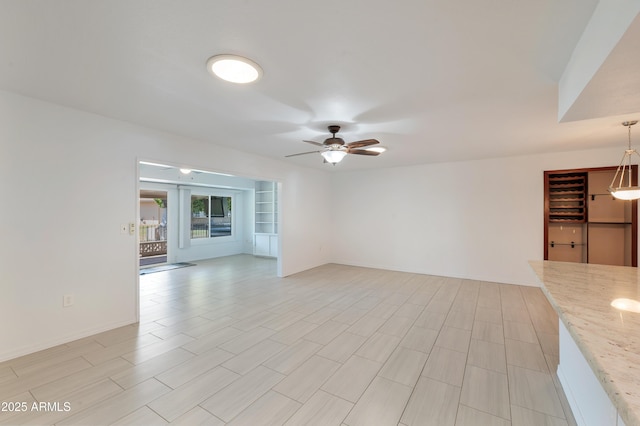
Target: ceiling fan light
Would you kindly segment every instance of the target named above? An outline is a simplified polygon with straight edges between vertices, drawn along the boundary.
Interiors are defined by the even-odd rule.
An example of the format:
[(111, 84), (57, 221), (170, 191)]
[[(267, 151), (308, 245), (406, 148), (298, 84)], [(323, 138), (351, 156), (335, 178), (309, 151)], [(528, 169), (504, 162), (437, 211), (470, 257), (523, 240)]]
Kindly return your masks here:
[(339, 150), (329, 150), (321, 152), (321, 154), (325, 160), (330, 163), (335, 165), (336, 164), (340, 162), (347, 154), (345, 151)]
[(229, 82), (243, 84), (254, 82), (262, 76), (262, 69), (258, 64), (251, 60), (240, 56), (224, 54), (226, 55), (217, 55), (208, 59), (207, 64), (208, 71), (217, 77)]

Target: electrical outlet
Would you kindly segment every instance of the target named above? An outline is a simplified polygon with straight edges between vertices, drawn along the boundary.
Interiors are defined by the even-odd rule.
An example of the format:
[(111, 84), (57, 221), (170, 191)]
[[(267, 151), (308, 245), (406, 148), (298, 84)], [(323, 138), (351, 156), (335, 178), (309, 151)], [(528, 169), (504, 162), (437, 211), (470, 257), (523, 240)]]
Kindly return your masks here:
[(131, 222), (130, 224), (129, 222), (129, 233), (130, 235), (134, 235), (135, 233), (135, 227), (136, 229), (135, 223)]
[(68, 294), (63, 296), (63, 307), (69, 307), (73, 305), (74, 303), (74, 295), (72, 294)]

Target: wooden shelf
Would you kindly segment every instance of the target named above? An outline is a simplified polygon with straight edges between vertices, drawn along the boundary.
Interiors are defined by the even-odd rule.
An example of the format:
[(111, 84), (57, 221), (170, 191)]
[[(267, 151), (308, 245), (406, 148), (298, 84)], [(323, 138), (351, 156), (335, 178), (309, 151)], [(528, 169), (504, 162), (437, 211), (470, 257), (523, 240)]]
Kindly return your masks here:
[(583, 173), (578, 173), (574, 174), (565, 174), (555, 175), (549, 176), (549, 181), (552, 182), (573, 181), (580, 181), (584, 182), (585, 181), (585, 177)]
[(634, 222), (622, 221), (604, 221), (596, 220), (594, 221), (589, 221), (588, 224), (610, 225), (632, 225), (633, 223)]
[(576, 188), (578, 186), (584, 186), (584, 182), (580, 183), (570, 183), (556, 184), (552, 182), (550, 182), (550, 188), (551, 190), (567, 188), (570, 189)]
[(587, 177), (586, 173), (577, 173), (565, 173), (549, 174), (547, 182), (548, 206), (547, 218), (549, 222), (567, 222), (580, 223), (586, 221), (586, 208), (585, 204), (587, 185)]
[(555, 190), (554, 188), (550, 188), (550, 196), (557, 195), (569, 195), (571, 194), (580, 195), (584, 196), (581, 198), (584, 198), (585, 192), (584, 190), (573, 189), (569, 190)]
[(575, 198), (555, 198), (548, 200), (551, 202), (573, 202), (573, 201), (577, 202), (579, 201), (584, 203), (585, 199), (581, 197), (577, 197)]

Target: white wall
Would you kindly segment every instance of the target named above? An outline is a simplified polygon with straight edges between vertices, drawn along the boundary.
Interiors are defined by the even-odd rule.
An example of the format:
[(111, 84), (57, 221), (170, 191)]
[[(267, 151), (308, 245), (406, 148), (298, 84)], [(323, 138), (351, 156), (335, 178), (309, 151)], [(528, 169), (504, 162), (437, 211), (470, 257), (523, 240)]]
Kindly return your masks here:
[(332, 261), (345, 264), (515, 284), (539, 285), (528, 264), (528, 260), (542, 260), (544, 244), (543, 219), (543, 171), (550, 170), (618, 165), (622, 150), (616, 147), (611, 149), (549, 154), (430, 165), (336, 174), (332, 177), (333, 245)]
[[(640, 3), (636, 0), (600, 0), (580, 39), (575, 47), (558, 85), (558, 121), (565, 121), (579, 120), (597, 116), (592, 114), (587, 114), (583, 111), (572, 111), (572, 107), (578, 100), (589, 84), (594, 84), (599, 79), (595, 77), (613, 51), (640, 11)], [(589, 103), (599, 99), (590, 98)]]
[[(366, 171), (330, 174), (320, 171), (294, 167), (285, 162), (275, 161), (0, 91), (0, 192), (3, 196), (0, 221), (0, 361), (135, 321), (137, 309), (137, 239), (119, 231), (122, 223), (137, 222), (137, 162), (140, 158), (183, 164), (202, 169), (280, 182), (281, 275), (287, 275), (330, 262), (519, 284), (538, 285), (527, 263), (543, 257), (543, 171), (579, 167), (611, 166), (619, 162), (620, 148)], [(62, 308), (63, 294), (75, 294), (75, 306)]]
[[(282, 182), (281, 200), (286, 213), (282, 228), (282, 274), (286, 275), (326, 263), (328, 257), (319, 248), (328, 246), (328, 238), (318, 229), (326, 229), (329, 204), (329, 175), (321, 171), (293, 167), (289, 164), (220, 147), (0, 91), (0, 192), (3, 198), (0, 219), (0, 361), (136, 321), (137, 309), (137, 249), (135, 237), (120, 233), (120, 224), (137, 222), (137, 162), (139, 158), (162, 160), (191, 165), (196, 168)], [(63, 294), (75, 294), (75, 306), (62, 308)]]
[(333, 224), (330, 214), (333, 210), (331, 203), (330, 177), (326, 176), (324, 181), (311, 181), (303, 178), (303, 170), (289, 169), (284, 180), (278, 189), (278, 216), (283, 226), (279, 228), (281, 241), (278, 247), (278, 257), (289, 263), (301, 266), (305, 264), (305, 270), (317, 266), (319, 260), (323, 258), (323, 263), (328, 263), (334, 242), (331, 235), (327, 232)]

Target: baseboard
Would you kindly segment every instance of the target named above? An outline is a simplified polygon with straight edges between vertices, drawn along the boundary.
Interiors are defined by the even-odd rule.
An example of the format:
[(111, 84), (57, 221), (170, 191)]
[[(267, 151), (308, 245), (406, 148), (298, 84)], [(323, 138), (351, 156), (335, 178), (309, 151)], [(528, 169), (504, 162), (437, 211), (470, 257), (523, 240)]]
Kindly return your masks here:
[(133, 319), (131, 320), (123, 321), (88, 329), (62, 337), (45, 342), (41, 342), (31, 345), (25, 346), (5, 352), (0, 352), (0, 362), (4, 362), (23, 356), (32, 354), (44, 350), (68, 343), (117, 328), (133, 324), (137, 322), (137, 320)]
[(502, 280), (489, 277), (473, 276), (466, 274), (447, 274), (442, 271), (429, 271), (412, 268), (404, 268), (389, 264), (377, 263), (375, 265), (365, 262), (351, 261), (347, 259), (341, 259), (333, 261), (326, 261), (329, 263), (373, 269), (378, 269), (391, 271), (433, 276), (438, 277), (450, 278), (485, 282), (511, 285), (515, 285), (538, 288), (542, 287), (540, 283), (516, 282), (509, 282)]

